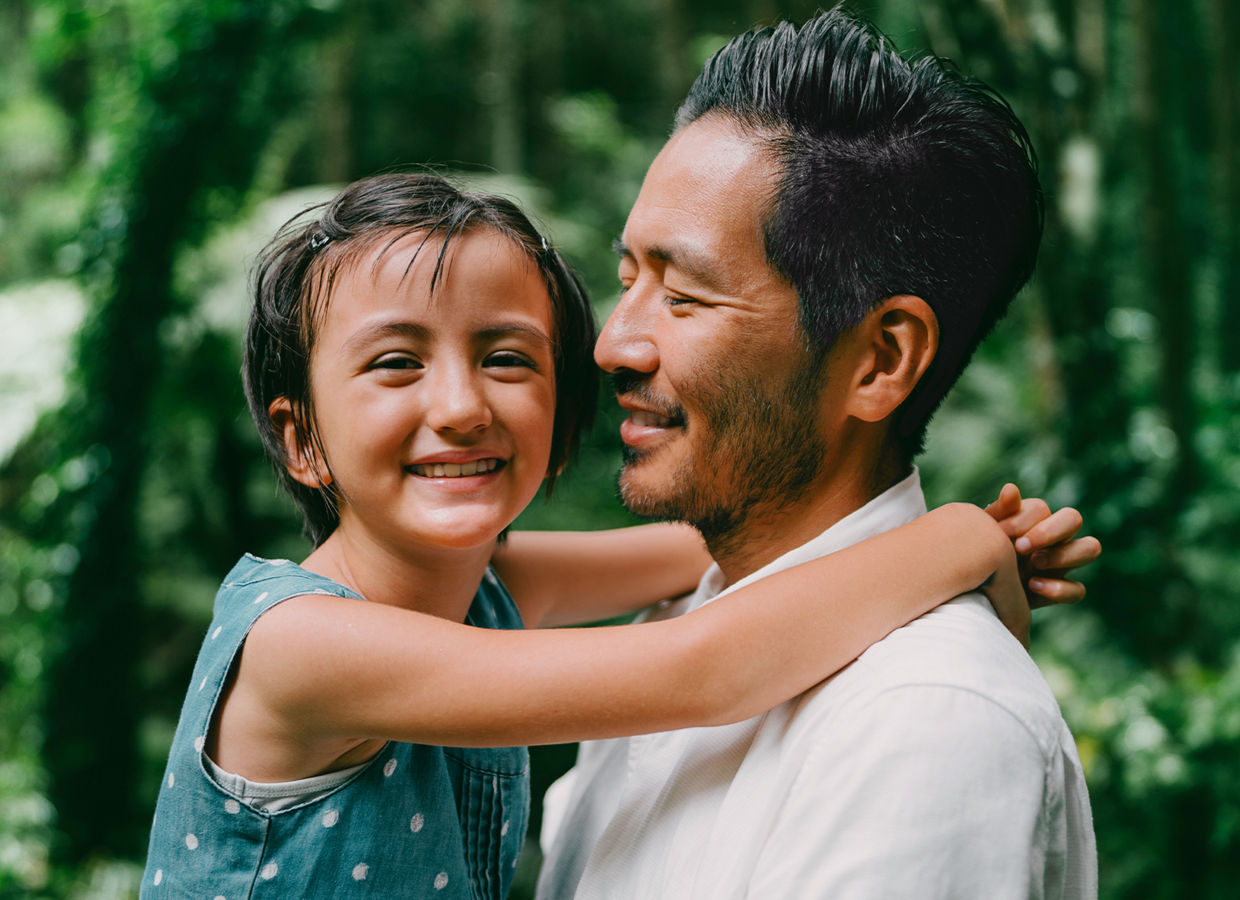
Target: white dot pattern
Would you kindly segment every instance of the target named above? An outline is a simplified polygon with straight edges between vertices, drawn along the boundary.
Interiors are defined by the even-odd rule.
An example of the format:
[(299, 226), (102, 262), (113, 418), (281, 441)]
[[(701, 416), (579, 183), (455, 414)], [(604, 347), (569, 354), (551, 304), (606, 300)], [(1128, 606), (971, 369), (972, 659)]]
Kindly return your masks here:
[(510, 820), (505, 820), (502, 824), (500, 832), (501, 836), (507, 836), (510, 826)]
[(205, 745), (205, 737), (199, 736), (201, 737), (196, 738), (193, 745), (196, 752), (202, 752)]
[(186, 847), (190, 850), (194, 850), (198, 848), (199, 844), (198, 838), (192, 833), (186, 834), (185, 841)]
[(230, 798), (225, 801), (224, 806), (226, 812), (230, 814), (236, 814), (240, 812), (240, 803), (236, 799)]
[(200, 684), (198, 689), (200, 692), (204, 690), (207, 684), (208, 679), (204, 676)]
[(175, 783), (175, 777), (173, 773), (169, 773), (168, 777), (167, 782), (168, 787), (170, 788), (174, 787)]
[(360, 863), (352, 869), (352, 876), (355, 881), (362, 881), (366, 879), (369, 871), (369, 866), (365, 863)]
[(155, 874), (153, 880), (153, 885), (158, 886), (162, 883), (163, 875), (163, 869), (158, 869)]
[(265, 880), (272, 880), (278, 873), (278, 867), (276, 863), (269, 863), (263, 867), (260, 873), (261, 878)]
[(218, 638), (222, 631), (222, 626), (218, 626), (212, 634), (212, 640)]
[(263, 592), (252, 602), (256, 605), (262, 602), (269, 596), (269, 592)]
[(337, 824), (339, 820), (339, 814), (337, 810), (328, 810), (323, 815), (321, 820), (323, 828), (330, 828)]
[(390, 777), (394, 772), (397, 766), (397, 761), (394, 759), (389, 759), (385, 764), (383, 770), (384, 777)]
[(449, 884), (449, 879), (446, 873), (442, 872), (435, 877), (433, 884), (436, 890), (442, 890)]

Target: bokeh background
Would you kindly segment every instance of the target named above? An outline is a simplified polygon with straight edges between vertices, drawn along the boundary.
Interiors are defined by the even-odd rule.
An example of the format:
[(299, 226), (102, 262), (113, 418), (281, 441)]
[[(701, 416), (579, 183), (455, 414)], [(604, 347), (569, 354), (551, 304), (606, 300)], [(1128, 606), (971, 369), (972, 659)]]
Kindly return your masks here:
[[(586, 276), (603, 317), (616, 293), (611, 241), (697, 67), (728, 37), (757, 23), (812, 15), (817, 4), (774, 0), (314, 0), (4, 0), (0, 5), (0, 897), (125, 897), (135, 892), (157, 780), (217, 583), (241, 551), (298, 558), (306, 552), (292, 508), (279, 498), (243, 406), (238, 371), (248, 265), (278, 223), (350, 179), (394, 167), (429, 165), (519, 198), (533, 208)], [(1033, 649), (1074, 730), (1092, 791), (1104, 898), (1233, 898), (1240, 875), (1240, 432), (1240, 114), (1240, 3), (1224, 0), (877, 0), (851, 3), (908, 49), (930, 48), (1000, 89), (1030, 128), (1042, 162), (1049, 222), (1038, 274), (936, 419), (922, 467), (932, 501), (989, 499), (1008, 478), (1058, 504), (1077, 504), (1107, 549), (1082, 607), (1038, 613)], [(536, 503), (524, 525), (594, 529), (629, 521), (613, 497), (616, 417), (604, 402), (602, 420), (552, 504)], [(571, 761), (572, 746), (535, 752), (538, 787)], [(527, 897), (539, 860), (531, 846), (513, 897)]]

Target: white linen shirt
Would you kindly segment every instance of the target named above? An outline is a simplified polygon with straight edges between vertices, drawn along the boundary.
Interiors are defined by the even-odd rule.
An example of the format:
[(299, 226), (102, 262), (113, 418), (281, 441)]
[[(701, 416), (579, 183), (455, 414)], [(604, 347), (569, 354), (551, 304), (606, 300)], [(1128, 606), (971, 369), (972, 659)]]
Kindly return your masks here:
[[(1002, 626), (984, 596), (973, 592), (951, 601), (876, 643), (851, 666), (797, 698), (747, 722), (582, 744), (576, 766), (547, 792), (542, 838), (546, 855), (537, 895), (540, 900), (722, 900), (726, 898), (872, 900), (899, 898), (1091, 898), (1096, 896), (1096, 859), (1089, 802), (1076, 748), (1050, 689), (1023, 648)], [(737, 583), (736, 587), (911, 521), (926, 511), (917, 472), (805, 544)], [(661, 619), (695, 609), (721, 593), (722, 574), (713, 566), (693, 595), (654, 614)]]

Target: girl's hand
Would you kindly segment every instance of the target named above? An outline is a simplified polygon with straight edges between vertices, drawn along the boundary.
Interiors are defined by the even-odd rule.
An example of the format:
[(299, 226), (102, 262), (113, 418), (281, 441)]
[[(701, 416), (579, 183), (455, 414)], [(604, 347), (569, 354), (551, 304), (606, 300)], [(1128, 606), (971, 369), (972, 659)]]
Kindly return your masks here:
[(990, 601), (1002, 623), (1021, 643), (1028, 651), (1030, 644), (1031, 608), (1022, 585), (1023, 580), (1019, 568), (1019, 560), (1009, 543), (1004, 547), (999, 566), (980, 588)]
[(1019, 576), (1030, 607), (1035, 608), (1056, 604), (1079, 602), (1085, 595), (1085, 586), (1078, 581), (1063, 577), (1071, 570), (1096, 560), (1102, 551), (1099, 541), (1091, 536), (1076, 538), (1083, 522), (1081, 515), (1075, 508), (1067, 507), (1052, 513), (1046, 502), (1038, 498), (1022, 499), (1019, 489), (1009, 482), (1001, 491), (998, 499), (985, 508), (1012, 541), (1019, 558)]

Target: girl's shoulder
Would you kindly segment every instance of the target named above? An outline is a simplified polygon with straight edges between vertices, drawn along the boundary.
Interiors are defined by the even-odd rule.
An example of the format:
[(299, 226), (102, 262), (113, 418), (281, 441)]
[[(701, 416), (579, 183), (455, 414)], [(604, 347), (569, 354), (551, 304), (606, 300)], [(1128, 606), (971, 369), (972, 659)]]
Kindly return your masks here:
[(359, 599), (364, 599), (353, 590), (325, 576), (307, 571), (298, 564), (286, 559), (266, 559), (246, 552), (224, 578), (216, 597), (216, 608), (241, 602), (255, 605), (262, 610), (290, 597), (313, 594)]

